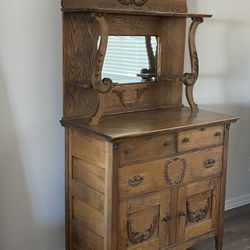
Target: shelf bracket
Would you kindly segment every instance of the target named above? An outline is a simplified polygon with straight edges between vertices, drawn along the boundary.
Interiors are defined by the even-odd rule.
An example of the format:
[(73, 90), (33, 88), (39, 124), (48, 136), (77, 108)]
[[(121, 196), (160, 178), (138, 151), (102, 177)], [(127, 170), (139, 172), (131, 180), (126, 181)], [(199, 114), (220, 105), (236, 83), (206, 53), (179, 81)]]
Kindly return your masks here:
[(99, 47), (97, 51), (96, 58), (94, 61), (95, 65), (94, 66), (94, 70), (93, 74), (92, 79), (93, 88), (98, 92), (98, 100), (99, 104), (95, 114), (92, 116), (89, 122), (90, 125), (96, 125), (98, 124), (103, 112), (103, 100), (104, 94), (106, 94), (111, 91), (113, 87), (113, 83), (111, 79), (110, 78), (106, 78), (102, 79), (102, 71), (108, 44), (109, 31), (109, 27), (108, 23), (106, 19), (103, 15), (99, 14), (92, 14), (92, 17), (96, 20), (99, 25), (101, 31)]
[(201, 17), (192, 17), (192, 23), (189, 30), (189, 35), (188, 39), (189, 45), (189, 50), (191, 66), (191, 73), (185, 73), (182, 78), (182, 81), (186, 87), (186, 97), (189, 104), (192, 112), (196, 112), (199, 110), (197, 105), (194, 100), (193, 95), (193, 89), (199, 75), (199, 62), (195, 39), (196, 31), (199, 25), (199, 24), (203, 23), (204, 19)]

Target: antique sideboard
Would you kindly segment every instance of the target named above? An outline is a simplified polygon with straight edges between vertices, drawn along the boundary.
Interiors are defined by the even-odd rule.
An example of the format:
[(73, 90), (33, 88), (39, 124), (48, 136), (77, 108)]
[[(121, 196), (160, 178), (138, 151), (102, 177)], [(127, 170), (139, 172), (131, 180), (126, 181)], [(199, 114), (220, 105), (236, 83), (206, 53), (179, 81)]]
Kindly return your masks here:
[[(62, 124), (65, 128), (66, 164), (66, 250), (156, 250), (161, 249), (184, 250), (209, 237), (215, 237), (215, 249), (222, 250), (228, 145), (230, 124), (236, 122), (238, 118), (213, 112), (200, 110), (194, 100), (193, 89), (199, 74), (199, 62), (195, 42), (197, 26), (212, 15), (188, 14), (186, 0), (62, 0), (63, 22), (63, 47), (64, 103)], [(138, 66), (130, 67), (135, 53), (148, 58), (148, 67), (142, 68), (131, 82), (114, 81), (115, 77), (121, 77), (122, 66), (132, 69)], [(189, 23), (188, 44), (191, 68), (190, 73), (184, 73), (184, 58), (186, 27)], [(145, 48), (141, 51), (133, 46), (133, 41), (140, 44), (141, 39), (145, 40)], [(189, 107), (182, 105), (184, 87)], [(112, 53), (116, 49), (115, 42), (123, 42), (124, 46)], [(125, 56), (120, 55), (125, 48), (131, 48), (134, 52), (127, 51)], [(112, 63), (105, 66), (107, 51)], [(130, 60), (123, 61), (128, 54)], [(114, 73), (113, 64), (118, 72)], [(126, 73), (126, 80), (131, 77)]]

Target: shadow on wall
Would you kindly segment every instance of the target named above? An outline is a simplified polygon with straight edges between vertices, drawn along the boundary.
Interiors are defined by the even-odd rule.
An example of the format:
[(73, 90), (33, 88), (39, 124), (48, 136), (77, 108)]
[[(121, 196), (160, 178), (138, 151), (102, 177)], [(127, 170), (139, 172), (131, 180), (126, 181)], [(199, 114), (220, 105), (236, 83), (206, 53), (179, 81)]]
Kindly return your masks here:
[[(14, 121), (15, 111), (11, 109), (10, 103), (8, 97), (8, 93), (4, 76), (1, 70), (1, 61), (0, 64), (0, 112), (1, 116), (0, 145), (0, 222), (0, 250), (47, 250), (44, 242), (50, 240), (53, 242), (53, 231), (62, 231), (64, 228), (47, 228), (41, 227), (35, 223), (32, 216), (32, 212), (26, 179), (20, 151), (21, 145), (19, 144)], [(58, 245), (53, 249), (61, 249)], [(46, 234), (46, 239), (42, 237)]]

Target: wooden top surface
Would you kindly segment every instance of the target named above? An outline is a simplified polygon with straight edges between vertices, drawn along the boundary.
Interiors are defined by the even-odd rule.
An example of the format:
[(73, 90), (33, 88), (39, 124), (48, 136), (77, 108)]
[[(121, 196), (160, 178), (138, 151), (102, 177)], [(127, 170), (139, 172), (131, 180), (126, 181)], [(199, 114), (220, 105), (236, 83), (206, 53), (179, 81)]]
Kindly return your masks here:
[(188, 13), (174, 12), (154, 11), (150, 11), (130, 10), (118, 10), (108, 9), (102, 10), (94, 8), (91, 9), (87, 8), (71, 9), (63, 8), (62, 11), (65, 12), (79, 12), (94, 13), (98, 13), (117, 14), (133, 15), (148, 16), (164, 17), (181, 18), (195, 18), (193, 17), (200, 18), (210, 18), (214, 15), (210, 14), (202, 14)]
[(191, 113), (189, 108), (185, 107), (180, 107), (176, 108), (172, 108), (139, 112), (106, 116), (102, 117), (99, 124), (95, 126), (91, 126), (87, 124), (88, 120), (84, 119), (78, 119), (66, 121), (61, 121), (63, 126), (71, 128), (76, 128), (106, 139), (107, 140), (114, 140), (118, 139), (136, 137), (138, 136), (164, 132), (199, 126), (209, 125), (221, 123), (230, 123), (235, 122), (240, 118), (209, 111), (201, 110), (194, 114)]

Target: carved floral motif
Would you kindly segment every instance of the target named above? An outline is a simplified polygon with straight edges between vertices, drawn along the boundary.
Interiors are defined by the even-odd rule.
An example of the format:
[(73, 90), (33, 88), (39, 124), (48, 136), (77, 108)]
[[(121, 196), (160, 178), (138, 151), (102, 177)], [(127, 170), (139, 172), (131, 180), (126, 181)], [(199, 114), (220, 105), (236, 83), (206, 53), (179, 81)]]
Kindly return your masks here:
[(142, 6), (149, 0), (118, 0), (121, 4), (126, 6), (127, 5), (131, 5)]
[(204, 193), (191, 197), (187, 202), (187, 208), (188, 214), (187, 212), (188, 220), (191, 222), (198, 222), (204, 219), (207, 215), (209, 211), (210, 202), (211, 198), (210, 192), (206, 192), (208, 193)]
[(133, 230), (135, 229), (132, 228), (132, 224), (129, 220), (128, 223), (128, 237), (130, 241), (132, 244), (136, 244), (141, 243), (151, 238), (153, 235), (155, 231), (158, 219), (158, 217), (156, 214), (153, 219), (153, 221), (150, 225), (148, 229), (146, 229), (144, 233), (140, 233)]

